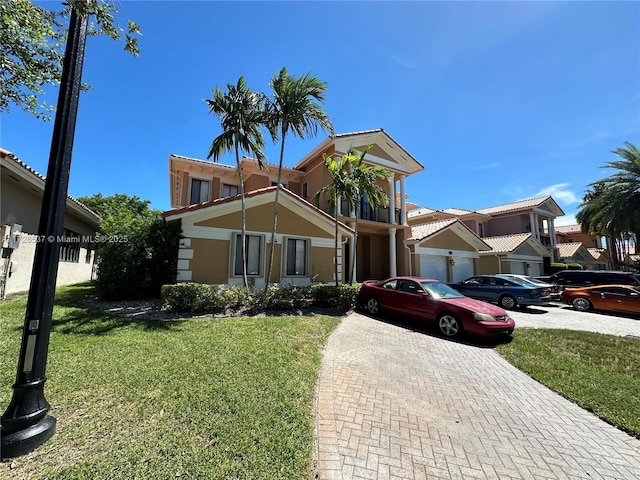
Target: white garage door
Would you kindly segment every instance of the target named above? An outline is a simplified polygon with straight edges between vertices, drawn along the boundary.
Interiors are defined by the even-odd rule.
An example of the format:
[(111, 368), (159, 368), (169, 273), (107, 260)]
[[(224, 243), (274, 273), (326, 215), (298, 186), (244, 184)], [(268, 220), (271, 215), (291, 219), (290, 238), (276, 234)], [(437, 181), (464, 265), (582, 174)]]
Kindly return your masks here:
[(439, 280), (445, 282), (447, 281), (446, 262), (446, 258), (441, 256), (420, 255), (420, 276), (424, 278), (430, 278)]
[(529, 268), (529, 270), (528, 275), (532, 277), (542, 276), (541, 275), (541, 264), (537, 262), (531, 262)]
[(511, 261), (510, 264), (510, 273), (515, 274), (525, 274), (525, 267), (524, 262), (520, 261)]
[(455, 263), (453, 267), (453, 281), (458, 282), (467, 279), (475, 274), (474, 269), (474, 263), (472, 258), (462, 257), (454, 257)]

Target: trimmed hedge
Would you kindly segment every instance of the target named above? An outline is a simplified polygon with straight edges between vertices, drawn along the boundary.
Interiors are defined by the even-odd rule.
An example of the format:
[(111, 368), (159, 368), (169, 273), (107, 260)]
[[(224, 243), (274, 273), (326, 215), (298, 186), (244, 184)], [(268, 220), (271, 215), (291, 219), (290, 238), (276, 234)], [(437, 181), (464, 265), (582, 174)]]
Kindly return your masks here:
[(213, 286), (191, 282), (162, 285), (161, 296), (167, 308), (180, 312), (251, 312), (255, 313), (264, 312), (290, 311), (312, 306), (322, 308), (328, 308), (339, 311), (348, 311), (356, 306), (360, 284), (338, 286), (326, 284), (315, 284), (310, 286), (274, 285), (252, 292), (242, 286)]

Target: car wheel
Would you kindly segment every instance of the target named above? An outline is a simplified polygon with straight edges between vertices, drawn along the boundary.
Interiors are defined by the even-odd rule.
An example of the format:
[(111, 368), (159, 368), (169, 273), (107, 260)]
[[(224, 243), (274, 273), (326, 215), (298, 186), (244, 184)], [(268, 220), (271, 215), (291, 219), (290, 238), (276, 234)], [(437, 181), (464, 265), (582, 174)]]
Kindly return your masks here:
[(369, 313), (373, 315), (377, 315), (380, 311), (380, 305), (376, 297), (370, 297), (366, 303), (366, 308)]
[(592, 306), (591, 302), (587, 298), (581, 297), (577, 297), (572, 300), (572, 304), (574, 309), (578, 311), (587, 311), (591, 310)]
[(515, 309), (518, 305), (516, 300), (513, 296), (509, 295), (503, 295), (499, 300), (499, 304), (502, 308), (507, 309)]
[(437, 320), (439, 329), (442, 334), (448, 337), (454, 337), (458, 335), (462, 332), (462, 326), (460, 322), (454, 315), (450, 314), (443, 314)]

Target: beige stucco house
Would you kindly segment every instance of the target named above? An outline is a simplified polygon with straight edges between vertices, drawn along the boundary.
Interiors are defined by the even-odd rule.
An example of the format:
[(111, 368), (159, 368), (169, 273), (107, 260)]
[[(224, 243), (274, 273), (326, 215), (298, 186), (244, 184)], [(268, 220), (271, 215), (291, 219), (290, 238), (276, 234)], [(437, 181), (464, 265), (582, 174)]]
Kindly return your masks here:
[[(9, 151), (0, 148), (0, 223), (2, 243), (2, 255), (0, 259), (0, 299), (6, 295), (29, 291), (36, 245), (39, 239), (37, 233), (45, 182), (45, 178)], [(90, 280), (93, 272), (95, 248), (91, 246), (99, 226), (99, 216), (69, 195), (66, 201), (63, 238), (61, 242), (57, 280), (57, 285), (67, 285)]]
[[(351, 148), (361, 151), (368, 145), (372, 146), (365, 158), (366, 164), (383, 166), (391, 173), (390, 180), (379, 183), (389, 198), (397, 200), (388, 207), (372, 208), (364, 197), (360, 201), (356, 255), (356, 279), (383, 278), (407, 272), (409, 267), (409, 254), (402, 242), (411, 235), (407, 215), (405, 179), (425, 168), (383, 129), (377, 129), (330, 136), (292, 167), (283, 169), (282, 177), (284, 213), (278, 212), (278, 237), (276, 241), (277, 269), (271, 281), (288, 282), (333, 281), (334, 230), (333, 213), (326, 198), (321, 197), (317, 207), (311, 203), (315, 194), (331, 180), (324, 164), (324, 156), (341, 156)], [(170, 193), (173, 210), (165, 213), (165, 219), (182, 220), (186, 245), (181, 246), (178, 279), (217, 283), (237, 283), (231, 267), (236, 260), (234, 245), (241, 227), (237, 167), (175, 155), (169, 156)], [(247, 216), (246, 227), (255, 237), (248, 246), (254, 251), (249, 256), (255, 267), (250, 276), (257, 285), (263, 284), (266, 269), (264, 252), (269, 252), (274, 192), (273, 186), (277, 183), (277, 166), (271, 165), (261, 171), (254, 159), (242, 158), (241, 165), (247, 200)], [(345, 282), (353, 253), (351, 234), (356, 222), (355, 213), (347, 208), (345, 202), (339, 202), (337, 217), (340, 223), (339, 282)], [(301, 239), (300, 248), (308, 244), (308, 269), (302, 277), (295, 279), (287, 275), (287, 240), (295, 238)], [(215, 257), (208, 250), (214, 245), (213, 240), (217, 240)]]
[[(408, 215), (409, 225), (417, 226), (434, 221), (458, 219), (473, 233), (484, 241), (488, 248), (478, 249), (476, 258), (473, 259), (473, 274), (513, 273), (537, 276), (543, 275), (550, 264), (558, 255), (555, 238), (554, 218), (565, 214), (550, 196), (528, 199), (473, 211), (459, 208), (451, 208), (440, 210), (421, 208), (411, 210)], [(450, 275), (447, 280), (454, 281), (454, 275)], [(471, 260), (467, 260), (468, 270), (471, 266)]]

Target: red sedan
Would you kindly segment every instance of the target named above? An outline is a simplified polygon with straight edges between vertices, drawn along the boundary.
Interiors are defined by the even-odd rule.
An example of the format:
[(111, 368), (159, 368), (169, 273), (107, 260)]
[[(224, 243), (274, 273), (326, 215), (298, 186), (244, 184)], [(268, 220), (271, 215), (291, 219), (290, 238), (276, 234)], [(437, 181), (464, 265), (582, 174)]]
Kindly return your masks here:
[(584, 311), (588, 311), (592, 309), (599, 310), (640, 315), (640, 291), (633, 287), (626, 285), (598, 285), (596, 286), (565, 288), (561, 294), (561, 301), (567, 304), (572, 305), (575, 310)]
[(359, 303), (365, 307), (370, 314), (375, 315), (383, 311), (427, 321), (436, 325), (442, 334), (448, 337), (453, 337), (465, 332), (472, 335), (482, 336), (511, 335), (516, 323), (503, 308), (464, 296), (452, 288), (436, 280), (410, 277), (394, 277), (383, 281), (370, 280), (363, 282), (359, 295)]

